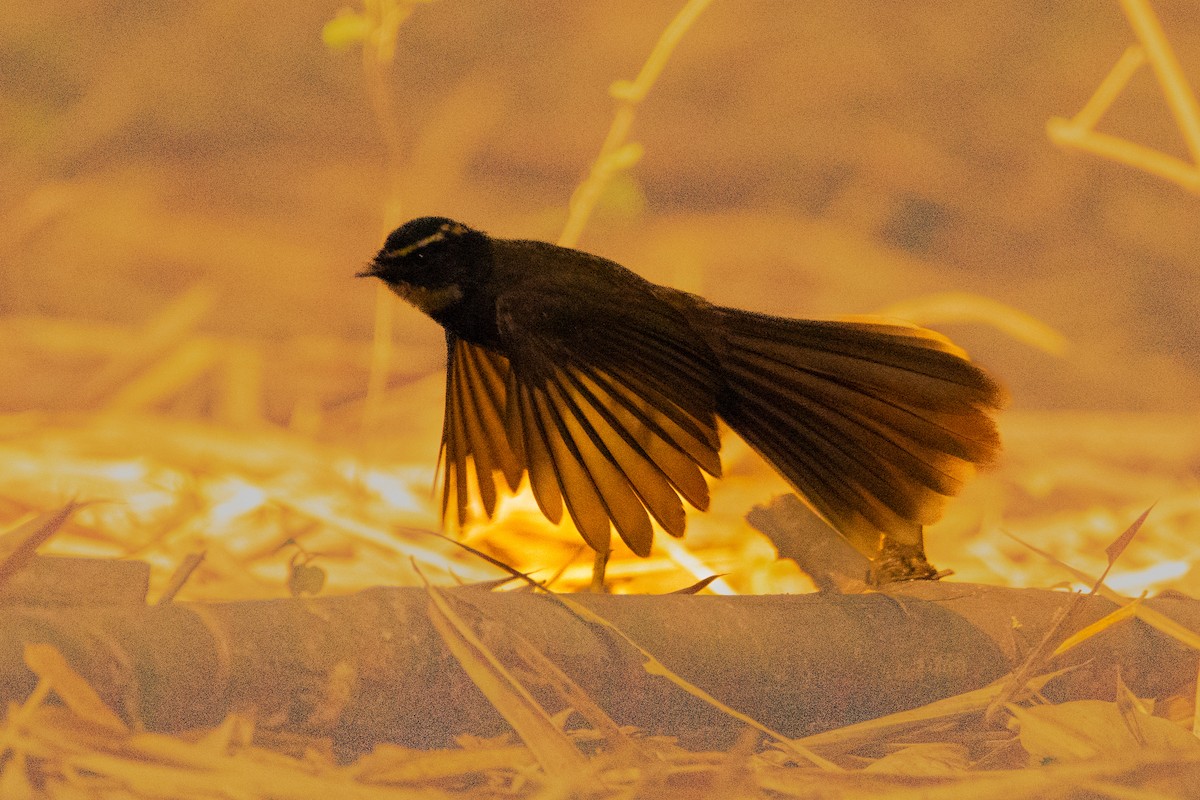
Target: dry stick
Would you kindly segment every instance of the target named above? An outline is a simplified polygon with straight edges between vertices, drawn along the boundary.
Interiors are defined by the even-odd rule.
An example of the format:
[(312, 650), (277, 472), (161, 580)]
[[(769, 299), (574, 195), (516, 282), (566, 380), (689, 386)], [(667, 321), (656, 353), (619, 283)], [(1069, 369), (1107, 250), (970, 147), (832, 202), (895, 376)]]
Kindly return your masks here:
[[(1061, 631), (1082, 603), (1083, 594), (1073, 593), (1071, 599), (1058, 610), (1042, 639), (1013, 674), (1008, 686), (989, 704), (984, 719), (988, 725), (995, 716), (1028, 682), (1048, 661), (1070, 647), (1064, 647), (1065, 642), (1061, 642), (1051, 651), (1051, 646), (1059, 636)], [(1123, 553), (1142, 527), (1154, 506), (1150, 506), (1112, 542), (1106, 547), (1107, 563), (1102, 573), (1094, 582), (1087, 596), (1093, 596), (1106, 590), (1104, 582), (1116, 561)], [(1124, 608), (1119, 608), (1115, 615), (1110, 615), (1086, 629), (1088, 633), (1079, 640), (1087, 638), (1114, 623), (1135, 613), (1141, 601), (1135, 601)]]
[(32, 559), (38, 548), (59, 530), (75, 510), (81, 508), (84, 504), (72, 500), (56, 510), (45, 512), (21, 524), (0, 536), (0, 586), (4, 585)]
[(1146, 61), (1145, 49), (1140, 43), (1129, 46), (1082, 109), (1072, 118), (1071, 124), (1082, 129), (1092, 129), (1111, 106), (1136, 72)]
[(1194, 165), (1200, 165), (1200, 106), (1186, 81), (1180, 64), (1169, 44), (1159, 21), (1147, 0), (1121, 0), (1122, 8), (1138, 38), (1147, 48), (1147, 56), (1166, 97), (1170, 109), (1183, 135)]
[(150, 368), (115, 390), (104, 406), (105, 412), (130, 413), (147, 409), (182, 391), (213, 370), (219, 364), (219, 353), (213, 342), (205, 337), (183, 343), (155, 362)]
[[(401, 140), (388, 84), (389, 72), (393, 62), (398, 28), (413, 11), (413, 4), (394, 0), (364, 0), (368, 30), (362, 46), (362, 66), (372, 110), (385, 147), (387, 189), (383, 219), (384, 234), (399, 217), (399, 200), (397, 187), (401, 157)], [(363, 429), (372, 430), (380, 417), (393, 351), (392, 335), (395, 304), (394, 298), (383, 283), (377, 283), (376, 290), (372, 355), (363, 412)]]
[[(1078, 148), (1174, 182), (1195, 193), (1200, 193), (1200, 107), (1167, 40), (1162, 28), (1147, 0), (1120, 0), (1124, 12), (1140, 43), (1129, 47), (1079, 113), (1071, 121), (1057, 116), (1047, 122), (1047, 135), (1058, 144)], [(1142, 64), (1148, 60), (1184, 139), (1192, 159), (1191, 163), (1125, 139), (1096, 131), (1094, 127)]]
[(430, 599), (429, 617), (446, 646), (473, 682), (529, 748), (548, 776), (563, 777), (584, 768), (586, 761), (583, 756), (526, 688), (485, 644), (467, 622), (454, 609), (449, 594), (425, 582)]
[(175, 597), (204, 560), (206, 554), (204, 550), (186, 555), (176, 568), (170, 577), (165, 588), (156, 602), (156, 605), (164, 605), (172, 603)]
[(679, 42), (700, 14), (712, 0), (689, 0), (664, 30), (641, 70), (633, 81), (617, 81), (610, 88), (610, 95), (620, 103), (597, 158), (593, 163), (587, 177), (577, 188), (571, 198), (568, 218), (558, 240), (559, 246), (572, 247), (576, 245), (601, 194), (614, 174), (630, 167), (639, 160), (642, 152), (639, 144), (627, 142), (637, 106), (648, 94)]
[(1082, 602), (1083, 594), (1074, 592), (1069, 601), (1057, 609), (1043, 637), (1022, 663), (1011, 675), (1004, 688), (988, 705), (984, 714), (984, 723), (985, 727), (991, 724), (996, 715), (1033, 679), (1034, 673), (1042, 668), (1052, 655), (1051, 649), (1060, 637), (1061, 631)]
[(222, 385), (216, 401), (215, 416), (224, 423), (241, 427), (247, 427), (261, 423), (264, 418), (263, 354), (259, 347), (250, 344), (230, 343), (223, 348), (222, 358), (223, 366)]
[(975, 323), (989, 325), (1014, 339), (1056, 356), (1064, 356), (1070, 347), (1070, 342), (1063, 333), (1030, 314), (991, 298), (967, 292), (940, 292), (908, 299), (892, 304), (877, 312), (879, 316), (900, 318), (925, 327), (934, 327), (948, 323)]
[(1188, 191), (1200, 194), (1200, 171), (1186, 162), (1155, 150), (1106, 133), (1076, 129), (1064, 120), (1054, 118), (1048, 124), (1048, 134), (1058, 144), (1077, 148), (1106, 159), (1138, 169), (1160, 178), (1176, 183)]
[[(1200, 739), (1200, 714), (1194, 712), (1193, 713), (1192, 733)], [(1194, 697), (1193, 709), (1200, 708), (1200, 675), (1198, 675)]]

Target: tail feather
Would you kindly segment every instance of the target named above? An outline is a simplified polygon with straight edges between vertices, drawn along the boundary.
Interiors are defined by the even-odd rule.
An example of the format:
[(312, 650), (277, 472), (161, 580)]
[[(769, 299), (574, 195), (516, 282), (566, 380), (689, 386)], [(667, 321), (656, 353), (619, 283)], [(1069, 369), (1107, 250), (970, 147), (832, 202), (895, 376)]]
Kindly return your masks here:
[(1003, 404), (1003, 390), (946, 339), (925, 329), (892, 324), (790, 320), (730, 309), (717, 309), (719, 323), (711, 328), (721, 338), (713, 345), (728, 380), (717, 407), (726, 423), (777, 468), (822, 516), (860, 548), (872, 553), (882, 532), (905, 544), (919, 544), (921, 526), (939, 519), (946, 498), (958, 492), (977, 466), (992, 463), (999, 450), (999, 437), (989, 412)]
[[(929, 493), (948, 495), (956, 493), (969, 473), (944, 458), (942, 453), (919, 439), (870, 416), (873, 406), (882, 405), (871, 395), (848, 396), (838, 403), (818, 386), (811, 386), (812, 375), (780, 370), (770, 373), (771, 379), (787, 378), (794, 382), (784, 390), (762, 379), (763, 373), (753, 374), (734, 369), (733, 376), (752, 398), (744, 403), (744, 409), (757, 408), (758, 416), (773, 418), (772, 429), (780, 435), (811, 440), (830, 451), (826, 458), (844, 464), (846, 471), (875, 496), (886, 499), (889, 506), (907, 517), (916, 519), (922, 515), (923, 498), (914, 495), (907, 485), (914, 481)], [(929, 433), (941, 434), (935, 427)]]
[(746, 402), (731, 426), (783, 474), (809, 503), (844, 535), (869, 553), (877, 543), (880, 532), (885, 531), (906, 541), (917, 534), (919, 522), (910, 521), (909, 516), (916, 514), (913, 501), (901, 483), (901, 477), (888, 463), (874, 459), (838, 428), (815, 418), (810, 424), (797, 424), (787, 411), (781, 411), (770, 402)]
[(745, 312), (734, 309), (722, 309), (728, 316), (737, 317), (735, 339), (740, 338), (743, 347), (786, 363), (793, 362), (799, 350), (804, 352), (802, 369), (833, 378), (845, 378), (848, 365), (853, 364), (853, 379), (861, 385), (876, 387), (900, 395), (908, 406), (969, 414), (975, 407), (992, 405), (1003, 391), (981, 370), (967, 360), (965, 353), (934, 331), (888, 323), (795, 320)]

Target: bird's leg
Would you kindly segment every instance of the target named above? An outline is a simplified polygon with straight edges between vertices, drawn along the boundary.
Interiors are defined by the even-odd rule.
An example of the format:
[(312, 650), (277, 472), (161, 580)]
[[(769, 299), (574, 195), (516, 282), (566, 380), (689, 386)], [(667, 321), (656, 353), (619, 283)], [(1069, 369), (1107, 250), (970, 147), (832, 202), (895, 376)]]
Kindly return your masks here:
[(590, 591), (594, 593), (606, 593), (605, 578), (606, 567), (611, 552), (608, 548), (602, 551), (596, 551), (594, 555), (593, 570), (592, 578), (590, 586)]
[(923, 531), (919, 530), (916, 543), (910, 544), (899, 543), (887, 535), (881, 533), (877, 552), (871, 563), (869, 582), (874, 586), (879, 586), (887, 583), (917, 580), (938, 580), (952, 573), (948, 571), (939, 571), (927, 561), (923, 547)]

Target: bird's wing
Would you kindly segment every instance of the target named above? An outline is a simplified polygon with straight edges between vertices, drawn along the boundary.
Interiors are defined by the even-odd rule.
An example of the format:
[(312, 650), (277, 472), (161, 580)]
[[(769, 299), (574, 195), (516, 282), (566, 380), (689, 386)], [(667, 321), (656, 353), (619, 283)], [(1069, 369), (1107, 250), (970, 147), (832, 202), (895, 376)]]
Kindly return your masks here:
[(507, 359), (493, 351), (477, 346), (448, 333), (447, 338), (448, 356), (444, 422), (441, 446), (441, 458), (444, 462), (442, 513), (446, 516), (453, 494), (458, 521), (466, 520), (469, 500), (468, 458), (474, 463), (479, 494), (488, 517), (494, 514), (497, 496), (494, 473), (502, 473), (510, 489), (516, 491), (525, 468), (523, 462), (510, 446), (505, 425), (506, 392), (511, 368)]
[(602, 322), (579, 318), (578, 297), (539, 298), (535, 311), (497, 308), (506, 356), (451, 336), (443, 446), (447, 467), (443, 495), (446, 508), (454, 494), (461, 519), (468, 504), (466, 461), (473, 460), (484, 509), (491, 515), (495, 502), (494, 472), (501, 472), (512, 489), (527, 471), (535, 499), (548, 519), (560, 521), (564, 504), (584, 539), (596, 550), (609, 549), (610, 523), (637, 554), (648, 554), (652, 538), (651, 516), (671, 535), (682, 535), (686, 521), (680, 496), (701, 510), (708, 505), (708, 487), (700, 470), (720, 474), (712, 366), (685, 342), (675, 341), (681, 333), (677, 319), (666, 320), (676, 327), (657, 332), (653, 313), (637, 313), (583, 304), (600, 315)]

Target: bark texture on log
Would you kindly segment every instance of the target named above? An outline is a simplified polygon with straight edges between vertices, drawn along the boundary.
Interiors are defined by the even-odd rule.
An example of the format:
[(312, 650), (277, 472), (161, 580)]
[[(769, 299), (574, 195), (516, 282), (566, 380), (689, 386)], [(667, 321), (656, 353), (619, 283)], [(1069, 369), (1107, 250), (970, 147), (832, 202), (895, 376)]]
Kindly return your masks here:
[[(421, 747), (440, 746), (464, 732), (488, 737), (507, 728), (446, 649), (428, 617), (429, 595), (421, 588), (376, 589), (347, 597), (141, 607), (0, 609), (0, 690), (4, 700), (21, 699), (34, 684), (21, 659), (22, 642), (53, 643), (117, 711), (152, 730), (172, 730), (213, 725), (230, 711), (255, 709), (261, 725), (332, 735), (345, 754), (359, 753), (384, 740)], [(1039, 640), (1055, 610), (1070, 599), (1063, 593), (943, 583), (898, 586), (894, 594), (761, 596), (755, 597), (574, 595), (571, 599), (609, 620), (673, 670), (730, 706), (789, 736), (801, 736), (913, 707), (984, 685), (1008, 671)], [(742, 725), (642, 668), (642, 656), (604, 627), (582, 621), (549, 596), (462, 589), (447, 593), (500, 659), (517, 659), (507, 642), (518, 636), (533, 644), (580, 684), (616, 721), (656, 733), (691, 735), (707, 747), (734, 739)], [(1081, 665), (1056, 682), (1070, 696), (1111, 697), (1116, 669), (1142, 697), (1165, 694), (1170, 676), (1194, 675), (1195, 656), (1138, 621), (1129, 621), (1076, 649), (1050, 666)], [(1193, 601), (1165, 600), (1153, 603), (1183, 624), (1198, 628), (1200, 609)], [(1115, 608), (1102, 598), (1085, 598), (1070, 628), (1077, 629)], [(538, 694), (536, 675), (525, 675), (532, 691), (554, 711), (549, 692)]]

